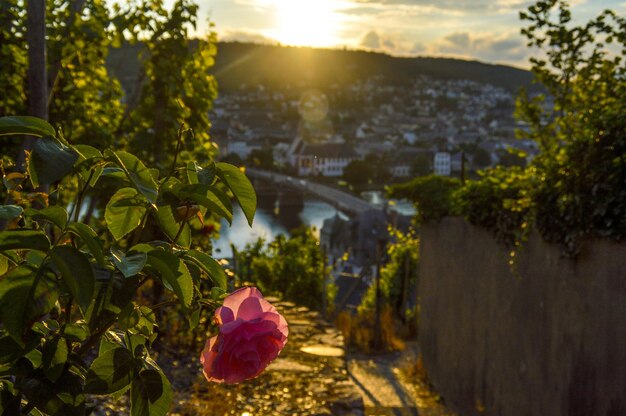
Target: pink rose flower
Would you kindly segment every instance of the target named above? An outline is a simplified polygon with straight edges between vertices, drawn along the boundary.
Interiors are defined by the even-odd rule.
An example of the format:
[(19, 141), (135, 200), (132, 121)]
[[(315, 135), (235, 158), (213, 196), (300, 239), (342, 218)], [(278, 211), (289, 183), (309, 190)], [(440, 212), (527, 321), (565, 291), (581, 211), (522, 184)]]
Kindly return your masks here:
[(232, 293), (225, 298), (223, 306), (216, 310), (215, 316), (219, 326), (219, 335), (209, 338), (202, 352), (200, 361), (203, 365), (203, 373), (208, 381), (231, 383), (236, 383), (256, 377), (277, 357), (287, 342), (288, 326), (284, 317), (277, 312), (276, 308), (264, 299), (260, 291), (254, 287), (244, 287)]

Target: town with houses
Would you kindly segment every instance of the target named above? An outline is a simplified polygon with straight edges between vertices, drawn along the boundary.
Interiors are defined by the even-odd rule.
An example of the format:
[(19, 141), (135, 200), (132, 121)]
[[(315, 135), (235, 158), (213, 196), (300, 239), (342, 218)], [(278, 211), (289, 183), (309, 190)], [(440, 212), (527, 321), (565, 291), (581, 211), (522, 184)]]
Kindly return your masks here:
[(458, 176), (462, 169), (473, 171), (498, 164), (511, 164), (510, 149), (521, 150), (526, 159), (516, 163), (526, 163), (536, 152), (536, 142), (516, 139), (515, 130), (525, 128), (514, 120), (515, 93), (496, 86), (465, 80), (442, 80), (421, 76), (396, 86), (380, 76), (350, 85), (331, 85), (323, 90), (286, 87), (269, 89), (261, 85), (242, 86), (236, 91), (222, 92), (215, 103), (212, 119), (212, 137), (220, 147), (221, 157), (236, 161), (248, 162), (256, 154), (271, 155), (271, 165), (263, 168), (288, 172), (300, 176), (342, 177), (345, 169), (352, 161), (385, 155), (394, 180), (399, 181), (430, 173), (448, 176)]

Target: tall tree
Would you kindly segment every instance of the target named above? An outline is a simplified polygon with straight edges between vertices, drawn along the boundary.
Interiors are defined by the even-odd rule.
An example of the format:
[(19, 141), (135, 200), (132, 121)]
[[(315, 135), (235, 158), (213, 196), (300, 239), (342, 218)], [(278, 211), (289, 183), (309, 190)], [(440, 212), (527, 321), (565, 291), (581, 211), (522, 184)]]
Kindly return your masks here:
[[(46, 26), (46, 4), (45, 0), (30, 0), (27, 2), (26, 39), (28, 50), (27, 91), (27, 99), (28, 115), (46, 120), (48, 119), (47, 98), (46, 53), (46, 42), (45, 38)], [(35, 139), (31, 136), (27, 136), (22, 143), (21, 149), (17, 159), (18, 167), (23, 168), (25, 162), (26, 154), (32, 149)]]

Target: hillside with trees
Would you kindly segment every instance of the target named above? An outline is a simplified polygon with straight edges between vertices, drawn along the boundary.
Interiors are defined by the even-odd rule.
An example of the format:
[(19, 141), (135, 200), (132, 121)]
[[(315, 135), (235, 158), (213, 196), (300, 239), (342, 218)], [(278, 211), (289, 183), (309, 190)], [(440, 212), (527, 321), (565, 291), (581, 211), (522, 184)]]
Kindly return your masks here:
[[(491, 84), (515, 92), (522, 86), (529, 86), (532, 81), (532, 74), (528, 71), (508, 66), (488, 64), (480, 62), (446, 58), (422, 57), (396, 57), (381, 53), (353, 50), (318, 49), (303, 47), (292, 47), (233, 42), (219, 42), (217, 46), (218, 52), (212, 72), (217, 79), (221, 90), (227, 91), (239, 88), (243, 84), (260, 84), (274, 87), (288, 85), (298, 88), (322, 87), (334, 84), (346, 84), (376, 76), (382, 76), (390, 84), (408, 83), (417, 76), (422, 75), (438, 79), (462, 79)], [(118, 48), (112, 48), (107, 63), (109, 70), (119, 78), (127, 91), (134, 88), (139, 68), (138, 56), (143, 52), (142, 44), (126, 44)], [(194, 48), (195, 42), (191, 41), (190, 48)]]

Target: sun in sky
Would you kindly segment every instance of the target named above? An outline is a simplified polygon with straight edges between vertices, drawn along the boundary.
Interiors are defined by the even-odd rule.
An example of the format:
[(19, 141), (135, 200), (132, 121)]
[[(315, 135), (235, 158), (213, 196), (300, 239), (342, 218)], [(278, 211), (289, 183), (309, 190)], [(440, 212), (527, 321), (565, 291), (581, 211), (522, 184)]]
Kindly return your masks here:
[[(284, 45), (332, 48), (340, 47), (360, 48), (403, 56), (445, 56), (525, 66), (533, 52), (526, 45), (520, 33), (522, 25), (518, 13), (536, 0), (196, 0), (216, 24), (215, 28), (221, 40), (269, 43), (279, 42)], [(603, 9), (610, 8), (620, 15), (626, 15), (626, 0), (571, 0), (573, 17), (583, 22), (595, 16)], [(164, 0), (167, 5), (175, 0)]]
[(275, 18), (273, 28), (267, 30), (266, 35), (286, 45), (323, 47), (334, 46), (340, 43), (339, 31), (342, 23), (341, 14), (337, 12), (339, 2), (332, 0), (268, 0), (269, 5), (274, 9)]

